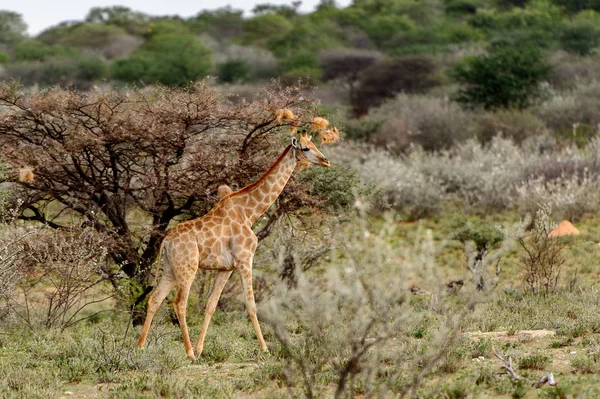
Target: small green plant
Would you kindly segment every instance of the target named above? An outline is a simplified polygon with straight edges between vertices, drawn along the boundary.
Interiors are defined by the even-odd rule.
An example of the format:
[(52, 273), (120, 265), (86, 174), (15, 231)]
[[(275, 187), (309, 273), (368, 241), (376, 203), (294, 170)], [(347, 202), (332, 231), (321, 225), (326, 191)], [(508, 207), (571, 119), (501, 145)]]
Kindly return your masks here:
[(571, 367), (573, 368), (573, 372), (583, 374), (592, 374), (597, 373), (600, 369), (599, 364), (600, 358), (600, 354), (594, 353), (596, 354), (588, 354), (585, 356), (578, 356), (571, 360)]
[(487, 357), (491, 354), (493, 349), (492, 345), (492, 341), (489, 339), (484, 339), (482, 338), (478, 340), (471, 343), (471, 356), (474, 358), (481, 357), (479, 356)]
[(483, 220), (476, 220), (472, 221), (459, 217), (453, 224), (454, 231), (452, 238), (459, 241), (465, 245), (465, 253), (467, 257), (467, 267), (471, 272), (473, 281), (474, 281), (478, 290), (484, 291), (490, 288), (494, 283), (500, 272), (499, 263), (499, 258), (495, 266), (495, 274), (488, 273), (489, 261), (486, 257), (489, 250), (493, 249), (504, 240), (505, 236), (502, 230)]
[(551, 357), (538, 353), (530, 355), (524, 357), (519, 360), (519, 368), (524, 369), (543, 370), (551, 361)]
[(571, 346), (574, 342), (574, 338), (572, 337), (567, 337), (561, 340), (551, 342), (550, 347), (553, 348), (560, 348), (568, 346)]

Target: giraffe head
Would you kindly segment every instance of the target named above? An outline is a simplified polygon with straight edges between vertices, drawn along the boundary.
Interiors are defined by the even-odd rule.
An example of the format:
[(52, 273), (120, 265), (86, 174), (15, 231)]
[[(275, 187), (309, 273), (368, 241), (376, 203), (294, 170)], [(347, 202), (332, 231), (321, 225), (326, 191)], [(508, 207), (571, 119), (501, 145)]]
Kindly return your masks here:
[(292, 139), (292, 145), (297, 162), (302, 165), (317, 164), (325, 167), (329, 167), (330, 163), (323, 154), (319, 151), (311, 140), (311, 137), (307, 133), (305, 129), (298, 132), (298, 138), (294, 137)]

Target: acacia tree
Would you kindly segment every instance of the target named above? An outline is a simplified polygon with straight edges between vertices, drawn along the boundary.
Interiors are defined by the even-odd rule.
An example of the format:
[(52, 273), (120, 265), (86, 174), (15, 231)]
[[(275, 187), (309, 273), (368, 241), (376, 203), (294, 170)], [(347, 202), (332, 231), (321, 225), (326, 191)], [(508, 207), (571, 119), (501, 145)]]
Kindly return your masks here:
[[(35, 179), (18, 182), (24, 202), (20, 210), (22, 219), (35, 220), (57, 228), (63, 227), (68, 219), (92, 226), (106, 236), (111, 245), (110, 255), (119, 267), (112, 278), (117, 280), (119, 268), (142, 289), (147, 286), (161, 240), (171, 222), (203, 215), (217, 200), (217, 187), (222, 184), (246, 185), (266, 170), (286, 144), (289, 137), (289, 127), (277, 121), (274, 113), (281, 108), (291, 108), (296, 116), (296, 124), (312, 120), (314, 110), (313, 101), (303, 95), (300, 87), (262, 89), (254, 101), (230, 102), (201, 82), (184, 88), (159, 87), (105, 92), (99, 90), (85, 94), (57, 88), (45, 92), (25, 94), (16, 84), (0, 84), (0, 140), (5, 160), (11, 168), (33, 168)], [(310, 183), (291, 180), (258, 232), (259, 239), (266, 237), (277, 219), (284, 215), (321, 206), (326, 200), (309, 195)], [(64, 213), (74, 213), (76, 217), (66, 218)]]

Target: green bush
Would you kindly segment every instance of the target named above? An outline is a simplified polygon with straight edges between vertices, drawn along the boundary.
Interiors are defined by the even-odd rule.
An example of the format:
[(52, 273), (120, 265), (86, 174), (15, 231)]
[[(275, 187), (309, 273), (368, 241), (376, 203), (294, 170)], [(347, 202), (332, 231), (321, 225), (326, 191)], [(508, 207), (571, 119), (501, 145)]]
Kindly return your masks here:
[(278, 14), (264, 14), (244, 21), (243, 26), (244, 31), (242, 39), (245, 43), (263, 43), (272, 38), (284, 35), (293, 29), (293, 26), (291, 22), (283, 16)]
[(526, 46), (518, 48), (501, 45), (493, 47), (488, 54), (464, 58), (451, 70), (450, 75), (463, 86), (457, 92), (456, 100), (466, 106), (471, 108), (481, 106), (486, 109), (511, 108), (523, 109), (529, 106), (542, 95), (541, 83), (550, 76), (550, 67), (548, 62), (537, 49)]
[(369, 19), (364, 28), (365, 31), (376, 44), (381, 47), (388, 47), (395, 37), (404, 33), (415, 29), (415, 24), (410, 18), (405, 15), (381, 15)]
[(561, 47), (567, 51), (584, 56), (589, 55), (592, 51), (592, 50), (600, 45), (600, 29), (595, 25), (588, 22), (582, 23), (572, 23), (565, 26), (559, 37)]
[(341, 211), (350, 206), (354, 203), (356, 192), (360, 186), (360, 179), (356, 170), (348, 167), (340, 167), (334, 166), (329, 168), (308, 168), (302, 175), (301, 180), (312, 183), (311, 195), (316, 195), (326, 200), (327, 207), (337, 212)]
[(238, 59), (232, 59), (218, 65), (218, 80), (223, 83), (246, 82), (252, 80), (252, 72), (250, 67), (245, 61)]
[(18, 43), (13, 49), (13, 58), (17, 61), (43, 61), (50, 57), (59, 56), (74, 56), (78, 53), (74, 50), (66, 47), (58, 46), (50, 46), (38, 40), (25, 40)]
[(9, 58), (8, 54), (4, 52), (0, 51), (0, 64), (4, 64), (4, 63), (8, 62)]
[(161, 34), (151, 38), (137, 51), (130, 57), (116, 61), (112, 66), (112, 76), (119, 81), (130, 82), (143, 81), (147, 83), (158, 83), (170, 85), (184, 85), (191, 81), (204, 77), (210, 71), (211, 65), (210, 51), (191, 35)]
[(0, 10), (0, 43), (5, 44), (12, 45), (25, 38), (27, 28), (27, 24), (23, 20), (22, 15), (18, 13), (10, 11)]
[(477, 13), (477, 3), (471, 0), (450, 0), (446, 1), (445, 8), (445, 12), (450, 15), (457, 16), (473, 14)]
[(68, 25), (55, 27), (47, 30), (38, 36), (39, 40), (49, 45), (63, 45), (84, 48), (97, 49), (106, 46), (118, 36), (126, 33), (125, 30), (115, 26), (99, 24), (100, 23), (80, 23), (75, 25)]
[(556, 5), (564, 8), (567, 12), (572, 13), (576, 13), (585, 10), (592, 10), (600, 12), (600, 0), (552, 0), (552, 3)]

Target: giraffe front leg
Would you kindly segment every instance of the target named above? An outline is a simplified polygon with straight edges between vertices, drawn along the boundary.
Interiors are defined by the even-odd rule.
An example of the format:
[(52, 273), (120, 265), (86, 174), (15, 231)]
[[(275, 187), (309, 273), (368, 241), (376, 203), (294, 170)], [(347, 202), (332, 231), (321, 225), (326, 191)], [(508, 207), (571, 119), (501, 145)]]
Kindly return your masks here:
[(205, 315), (199, 338), (194, 350), (197, 357), (201, 356), (203, 349), (204, 342), (208, 327), (213, 313), (214, 313), (223, 289), (225, 285), (232, 273), (232, 271), (218, 271), (215, 280), (214, 285), (206, 305), (205, 311)]
[(252, 285), (252, 274), (251, 270), (252, 264), (251, 262), (247, 263), (244, 263), (240, 270), (242, 277), (243, 284), (245, 293), (246, 305), (247, 311), (252, 321), (259, 345), (262, 352), (266, 352), (268, 349), (262, 334), (260, 326), (258, 320), (257, 316), (257, 312)]

